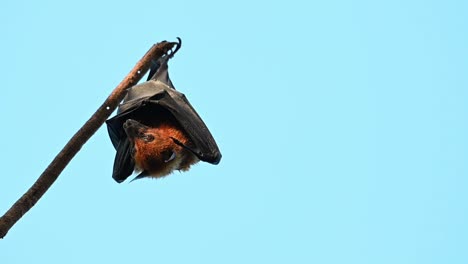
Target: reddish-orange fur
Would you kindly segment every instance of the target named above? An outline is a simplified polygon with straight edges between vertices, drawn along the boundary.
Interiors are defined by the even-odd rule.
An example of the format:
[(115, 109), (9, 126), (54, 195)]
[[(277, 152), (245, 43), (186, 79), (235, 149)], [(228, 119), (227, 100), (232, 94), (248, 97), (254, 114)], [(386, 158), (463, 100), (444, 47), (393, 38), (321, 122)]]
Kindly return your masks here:
[[(183, 147), (175, 143), (172, 138), (176, 139), (184, 145), (190, 145), (190, 141), (183, 131), (175, 125), (168, 123), (163, 123), (148, 129), (143, 133), (154, 135), (154, 140), (150, 142), (146, 142), (140, 138), (136, 138), (134, 142), (135, 149), (134, 158), (137, 169), (146, 172), (153, 177), (161, 177), (169, 174), (174, 170), (189, 170), (190, 166), (198, 161), (195, 155)], [(171, 153), (175, 153), (175, 157), (172, 161), (167, 161)]]

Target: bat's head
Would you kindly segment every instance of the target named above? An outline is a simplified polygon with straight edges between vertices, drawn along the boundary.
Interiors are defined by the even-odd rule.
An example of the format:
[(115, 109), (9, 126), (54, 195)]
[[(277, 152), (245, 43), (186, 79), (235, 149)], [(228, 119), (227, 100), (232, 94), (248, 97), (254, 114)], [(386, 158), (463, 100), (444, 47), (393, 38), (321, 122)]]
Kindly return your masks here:
[(136, 169), (143, 172), (143, 175), (158, 177), (164, 176), (169, 174), (175, 170), (188, 170), (190, 166), (198, 161), (195, 155), (176, 142), (184, 144), (190, 144), (189, 139), (182, 130), (175, 125), (170, 123), (161, 123), (156, 126), (147, 126), (133, 119), (129, 119), (122, 125), (131, 143), (133, 148), (132, 152), (136, 167)]

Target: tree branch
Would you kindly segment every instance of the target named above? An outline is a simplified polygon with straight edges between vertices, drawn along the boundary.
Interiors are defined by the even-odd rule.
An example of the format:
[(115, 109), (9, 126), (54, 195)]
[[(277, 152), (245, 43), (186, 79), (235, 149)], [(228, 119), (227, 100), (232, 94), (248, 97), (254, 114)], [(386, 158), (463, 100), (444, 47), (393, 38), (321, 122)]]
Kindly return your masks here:
[(66, 166), (81, 148), (106, 120), (117, 107), (124, 97), (126, 93), (126, 89), (133, 86), (140, 80), (150, 67), (151, 61), (160, 57), (171, 49), (175, 43), (163, 41), (152, 46), (148, 51), (123, 80), (112, 92), (105, 101), (82, 127), (74, 135), (49, 165), (32, 186), (0, 219), (0, 238), (3, 238), (14, 224), (27, 212), (31, 209), (55, 181)]

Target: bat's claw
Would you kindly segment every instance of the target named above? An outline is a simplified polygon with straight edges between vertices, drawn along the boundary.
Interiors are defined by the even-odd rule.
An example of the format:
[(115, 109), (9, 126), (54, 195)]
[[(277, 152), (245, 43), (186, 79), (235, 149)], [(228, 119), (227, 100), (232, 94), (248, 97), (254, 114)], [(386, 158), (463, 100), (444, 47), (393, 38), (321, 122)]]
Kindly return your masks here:
[(172, 44), (176, 45), (175, 49), (172, 51), (173, 50), (169, 50), (167, 56), (169, 56), (169, 58), (172, 58), (177, 52), (180, 48), (182, 43), (181, 38), (177, 37), (178, 42), (172, 42)]

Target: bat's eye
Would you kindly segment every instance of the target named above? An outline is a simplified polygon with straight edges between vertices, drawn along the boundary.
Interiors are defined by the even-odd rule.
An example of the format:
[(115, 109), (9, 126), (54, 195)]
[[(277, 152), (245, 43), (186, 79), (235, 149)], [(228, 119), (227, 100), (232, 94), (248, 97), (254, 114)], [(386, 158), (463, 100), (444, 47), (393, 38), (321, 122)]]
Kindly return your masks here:
[(150, 134), (144, 134), (142, 138), (144, 142), (148, 143), (153, 141), (154, 140), (154, 136)]

